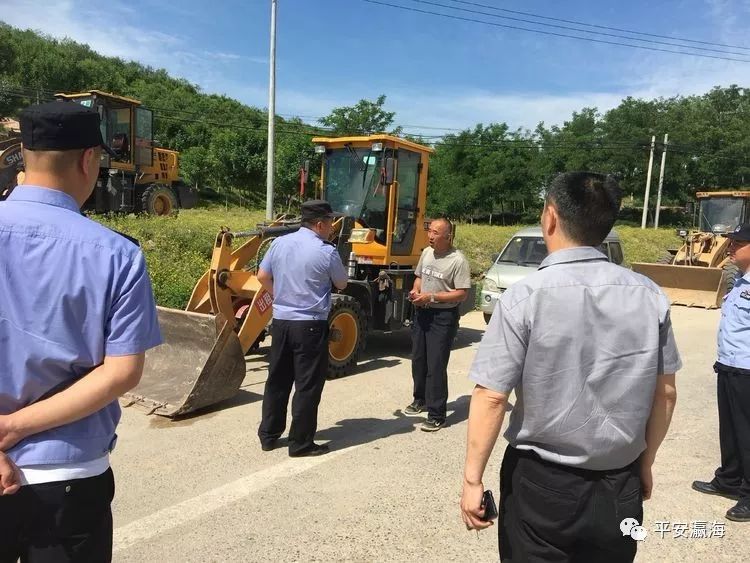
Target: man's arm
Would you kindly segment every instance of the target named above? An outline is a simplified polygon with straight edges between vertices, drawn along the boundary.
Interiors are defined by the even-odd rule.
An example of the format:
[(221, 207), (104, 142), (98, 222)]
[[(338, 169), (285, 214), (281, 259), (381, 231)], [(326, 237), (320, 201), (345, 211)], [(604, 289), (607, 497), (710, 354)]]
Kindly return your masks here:
[(334, 248), (331, 251), (329, 266), (329, 274), (333, 285), (339, 290), (345, 289), (348, 283), (348, 274), (344, 266), (338, 253)]
[(257, 278), (260, 283), (265, 290), (273, 297), (273, 278), (271, 273), (261, 267), (258, 271)]
[(463, 487), (461, 502), (462, 517), (468, 529), (484, 529), (493, 523), (480, 520), (484, 513), (481, 503), (484, 488), (482, 480), (486, 465), (501, 429), (507, 405), (508, 394), (490, 390), (480, 385), (476, 385), (472, 394), (468, 422), (466, 459), (465, 463)]
[(676, 391), (675, 374), (658, 376), (651, 412), (646, 426), (646, 448), (640, 457), (642, 486), (644, 499), (650, 499), (653, 488), (653, 481), (651, 469), (654, 463), (657, 452), (669, 428), (676, 403), (677, 396)]
[(30, 405), (11, 414), (0, 416), (0, 451), (6, 451), (24, 438), (47, 430), (75, 422), (100, 410), (139, 383), (143, 370), (145, 353), (124, 356), (106, 356), (103, 363), (66, 389), (46, 399)]

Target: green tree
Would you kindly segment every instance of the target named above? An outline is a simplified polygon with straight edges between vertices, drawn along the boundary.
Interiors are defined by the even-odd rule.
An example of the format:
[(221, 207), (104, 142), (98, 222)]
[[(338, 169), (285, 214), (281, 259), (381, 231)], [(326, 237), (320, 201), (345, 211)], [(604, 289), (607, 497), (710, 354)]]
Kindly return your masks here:
[[(386, 99), (386, 95), (380, 95), (375, 102), (364, 99), (360, 100), (356, 105), (334, 108), (329, 115), (319, 119), (319, 123), (331, 129), (334, 135), (367, 135), (375, 133), (386, 133), (393, 123), (396, 112), (388, 112), (383, 109)], [(389, 132), (394, 135), (400, 135), (402, 127), (397, 127)]]

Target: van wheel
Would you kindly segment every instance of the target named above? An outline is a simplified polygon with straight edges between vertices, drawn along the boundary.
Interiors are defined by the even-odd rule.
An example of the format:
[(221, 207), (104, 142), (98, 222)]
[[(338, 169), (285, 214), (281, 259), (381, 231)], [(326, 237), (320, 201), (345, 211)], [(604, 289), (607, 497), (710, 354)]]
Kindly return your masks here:
[(487, 323), (488, 325), (491, 319), (492, 314), (485, 313), (483, 314), (486, 325)]

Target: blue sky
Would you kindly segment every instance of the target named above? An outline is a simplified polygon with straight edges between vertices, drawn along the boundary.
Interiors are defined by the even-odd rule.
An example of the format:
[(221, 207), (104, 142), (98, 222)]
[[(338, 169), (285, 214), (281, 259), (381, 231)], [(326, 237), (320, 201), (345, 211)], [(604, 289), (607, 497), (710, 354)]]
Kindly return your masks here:
[[(513, 127), (533, 128), (540, 121), (561, 124), (572, 112), (588, 105), (608, 110), (628, 95), (647, 98), (704, 93), (715, 85), (748, 85), (750, 63), (708, 59), (584, 42), (414, 13), (355, 0), (278, 0), (277, 57), (277, 112), (311, 121), (336, 107), (387, 94), (387, 109), (397, 112), (397, 119), (409, 132), (431, 134), (441, 130), (416, 127), (459, 128), (503, 120)], [(70, 0), (0, 0), (0, 19), (15, 27), (35, 29), (50, 35), (86, 43), (99, 52), (163, 68), (200, 86), (204, 92), (222, 93), (254, 106), (267, 107), (270, 0), (182, 0), (109, 0), (101, 2)], [(712, 42), (749, 46), (750, 0), (641, 0), (598, 2), (591, 0), (472, 0), (477, 3), (589, 23)], [(408, 0), (381, 0), (387, 3), (556, 32), (567, 32), (441, 8)], [(428, 1), (487, 12), (492, 10), (443, 0)]]

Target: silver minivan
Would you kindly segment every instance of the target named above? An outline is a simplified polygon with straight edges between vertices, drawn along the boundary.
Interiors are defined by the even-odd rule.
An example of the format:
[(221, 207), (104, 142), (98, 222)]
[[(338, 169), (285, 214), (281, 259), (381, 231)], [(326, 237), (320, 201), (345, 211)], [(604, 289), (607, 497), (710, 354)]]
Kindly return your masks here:
[[(514, 283), (520, 280), (536, 270), (547, 255), (547, 250), (540, 226), (521, 229), (515, 233), (500, 253), (493, 256), (493, 264), (484, 275), (480, 299), (480, 308), (483, 312), (485, 321), (489, 323), (492, 313), (501, 294)], [(598, 249), (609, 258), (611, 262), (620, 265), (624, 262), (624, 256), (621, 241), (617, 233), (613, 230), (607, 236), (605, 240)]]

